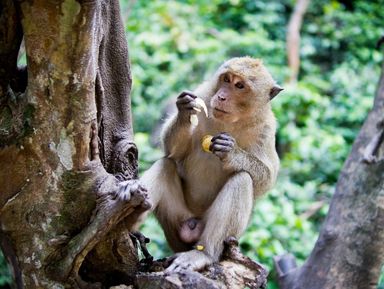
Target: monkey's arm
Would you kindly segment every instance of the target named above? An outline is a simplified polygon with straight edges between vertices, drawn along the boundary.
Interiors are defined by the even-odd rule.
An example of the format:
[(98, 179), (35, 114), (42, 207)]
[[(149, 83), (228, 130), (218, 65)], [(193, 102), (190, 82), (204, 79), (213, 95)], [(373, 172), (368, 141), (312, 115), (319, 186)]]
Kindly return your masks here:
[(176, 160), (183, 158), (188, 151), (190, 147), (191, 143), (191, 132), (190, 125), (189, 121), (185, 119), (177, 114), (170, 118), (165, 125), (162, 133), (163, 147), (166, 156)]
[(236, 171), (244, 171), (249, 173), (253, 181), (254, 186), (256, 195), (260, 195), (272, 187), (276, 179), (277, 174), (278, 166), (274, 167), (271, 162), (266, 160), (268, 158), (262, 150), (255, 150), (251, 153), (237, 147), (229, 157), (225, 161), (225, 167), (228, 167)]
[(199, 107), (198, 106), (195, 100), (197, 97), (192, 93), (188, 91), (183, 91), (178, 97), (176, 103), (178, 113), (169, 119), (165, 125), (162, 134), (163, 146), (166, 156), (177, 160), (183, 158), (190, 148), (191, 144), (192, 129), (190, 121), (190, 116), (197, 113), (195, 109)]
[(212, 139), (212, 143), (210, 149), (216, 155), (223, 161), (225, 168), (238, 172), (243, 171), (248, 172), (253, 181), (256, 196), (262, 194), (272, 186), (276, 178), (279, 165), (277, 154), (273, 147), (268, 152), (266, 144), (255, 144), (251, 150), (247, 151), (239, 147), (233, 137), (226, 133), (222, 133)]

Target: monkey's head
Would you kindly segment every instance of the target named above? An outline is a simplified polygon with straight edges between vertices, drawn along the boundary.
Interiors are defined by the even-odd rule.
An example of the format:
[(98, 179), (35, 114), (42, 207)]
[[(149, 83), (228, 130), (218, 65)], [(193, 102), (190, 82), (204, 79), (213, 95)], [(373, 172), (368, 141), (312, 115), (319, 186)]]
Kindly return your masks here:
[(257, 114), (258, 110), (263, 109), (263, 106), (269, 103), (282, 89), (276, 83), (265, 67), (260, 59), (256, 59), (249, 57), (240, 57), (238, 58), (233, 58), (227, 61), (220, 67), (215, 75), (217, 85), (214, 94), (210, 100), (210, 105), (214, 118), (224, 122), (228, 122), (232, 123), (251, 116)]

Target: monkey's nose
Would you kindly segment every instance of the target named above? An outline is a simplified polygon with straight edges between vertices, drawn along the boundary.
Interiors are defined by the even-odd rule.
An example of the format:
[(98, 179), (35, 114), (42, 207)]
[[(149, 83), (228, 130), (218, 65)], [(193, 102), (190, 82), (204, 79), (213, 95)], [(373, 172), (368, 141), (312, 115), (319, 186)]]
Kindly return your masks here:
[(218, 95), (218, 99), (221, 101), (225, 101), (226, 99), (224, 96), (220, 95)]

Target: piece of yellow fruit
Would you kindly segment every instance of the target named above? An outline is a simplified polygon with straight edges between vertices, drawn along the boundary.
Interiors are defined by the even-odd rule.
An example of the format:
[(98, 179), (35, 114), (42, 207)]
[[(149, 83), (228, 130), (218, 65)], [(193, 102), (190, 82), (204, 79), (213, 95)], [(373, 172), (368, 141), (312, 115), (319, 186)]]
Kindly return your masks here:
[(209, 150), (213, 136), (211, 135), (205, 135), (202, 139), (202, 147), (205, 152), (210, 152), (211, 154), (211, 151)]
[(203, 251), (204, 250), (204, 246), (202, 245), (196, 245), (196, 249), (199, 251)]
[(192, 114), (190, 117), (190, 122), (194, 127), (198, 125), (198, 118), (196, 114)]
[[(196, 98), (195, 100), (198, 105), (203, 109), (206, 117), (208, 117), (208, 110), (206, 105), (203, 99), (199, 98)], [(196, 114), (192, 114), (190, 117), (190, 122), (195, 128), (198, 124), (198, 118)], [(193, 109), (199, 113), (201, 112), (201, 109), (199, 108), (194, 107)]]
[(196, 98), (195, 100), (198, 105), (203, 108), (204, 112), (206, 116), (207, 118), (208, 116), (208, 110), (206, 105), (203, 99), (199, 98)]

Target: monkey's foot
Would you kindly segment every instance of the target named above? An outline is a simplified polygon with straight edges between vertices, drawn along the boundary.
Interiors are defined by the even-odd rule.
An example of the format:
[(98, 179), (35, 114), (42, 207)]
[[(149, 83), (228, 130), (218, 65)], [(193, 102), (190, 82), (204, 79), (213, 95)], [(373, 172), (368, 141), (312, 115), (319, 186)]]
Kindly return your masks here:
[(132, 240), (137, 242), (138, 243), (143, 254), (145, 258), (145, 262), (152, 262), (153, 260), (153, 256), (151, 255), (150, 254), (146, 246), (150, 241), (150, 239), (144, 236), (141, 232), (137, 231), (133, 232), (131, 232), (130, 235)]
[(191, 270), (196, 271), (202, 269), (208, 265), (212, 264), (213, 260), (209, 255), (202, 251), (196, 250), (192, 250), (190, 251), (176, 254), (175, 258), (171, 264), (171, 265), (164, 271), (169, 273), (172, 272), (179, 272), (187, 270)]
[(146, 189), (141, 186), (140, 182), (136, 179), (133, 180), (129, 180), (118, 183), (118, 188), (112, 192), (111, 191), (112, 198), (118, 198), (125, 202), (130, 201), (131, 201), (131, 195), (136, 193), (134, 192), (139, 192), (146, 193)]
[[(218, 289), (240, 289), (247, 288), (254, 289), (265, 288), (266, 284), (267, 271), (264, 267), (249, 258), (242, 255), (238, 247), (238, 241), (234, 238), (228, 238), (225, 242), (224, 250), (220, 262), (214, 262), (200, 270), (198, 272), (191, 270), (196, 263), (191, 265), (191, 260), (202, 260), (200, 254), (205, 254), (201, 251), (189, 251), (166, 259), (154, 261), (145, 273), (141, 273), (136, 276), (136, 282), (138, 289), (149, 288), (157, 288), (162, 283), (162, 287), (178, 289), (189, 288), (193, 284), (195, 288)], [(163, 273), (161, 268), (168, 267)], [(168, 266), (172, 261), (172, 265)]]

